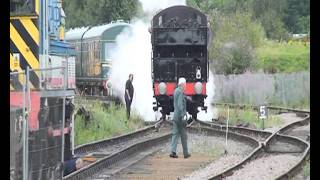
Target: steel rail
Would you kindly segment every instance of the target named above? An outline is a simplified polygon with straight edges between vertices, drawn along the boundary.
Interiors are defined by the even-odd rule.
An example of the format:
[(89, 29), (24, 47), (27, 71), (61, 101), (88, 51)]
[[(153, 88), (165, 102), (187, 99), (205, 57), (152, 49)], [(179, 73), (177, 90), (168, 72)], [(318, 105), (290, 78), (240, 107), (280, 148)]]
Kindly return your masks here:
[[(147, 133), (153, 131), (151, 130), (155, 130), (155, 125), (151, 125), (144, 128), (133, 132), (118, 136), (106, 139), (96, 141), (92, 142), (77, 146), (75, 149), (75, 154), (85, 153), (88, 152), (97, 150), (107, 146), (111, 146), (115, 144), (120, 142), (124, 142), (144, 135)], [(161, 120), (157, 122), (160, 123), (164, 122)]]
[[(158, 137), (142, 141), (120, 150), (112, 154), (99, 160), (92, 164), (64, 177), (65, 180), (81, 179), (92, 176), (94, 174), (98, 173), (101, 169), (107, 168), (116, 163), (129, 157), (134, 155), (140, 151), (144, 151), (148, 148), (153, 147), (170, 140), (169, 139), (171, 136), (171, 132)], [(190, 127), (187, 129), (190, 133), (194, 133), (196, 134), (200, 132), (204, 133), (208, 136), (217, 136), (222, 137), (224, 136), (224, 132), (220, 130), (212, 129), (205, 127)], [(236, 133), (230, 132), (230, 138), (234, 140), (243, 142), (253, 147), (259, 147), (262, 145), (256, 140), (248, 136)], [(85, 145), (90, 147), (90, 144)]]
[[(301, 148), (301, 146), (305, 149), (301, 152), (303, 153), (299, 161), (290, 169), (286, 172), (277, 177), (276, 179), (287, 179), (293, 176), (301, 167), (309, 155), (310, 151), (310, 144), (307, 142), (299, 138), (291, 136), (283, 135), (280, 133), (286, 132), (298, 126), (304, 125), (310, 122), (310, 118), (309, 111), (290, 109), (291, 108), (273, 107), (268, 106), (268, 108), (276, 110), (284, 110), (296, 113), (304, 113), (306, 117), (301, 120), (291, 123), (281, 128), (267, 137), (267, 138), (262, 144), (262, 145), (257, 148), (249, 155), (242, 161), (234, 166), (216, 175), (209, 177), (209, 179), (222, 179), (233, 174), (234, 171), (240, 169), (247, 163), (257, 158), (259, 154), (264, 152), (268, 152), (272, 143), (280, 139), (285, 139), (291, 143), (294, 143)], [(263, 134), (264, 137), (267, 133), (265, 132), (267, 131), (255, 130), (249, 128), (235, 127), (230, 128), (230, 131), (247, 134), (247, 135), (254, 134)], [(197, 120), (200, 124), (205, 125), (212, 128), (216, 128), (220, 126), (222, 129), (226, 127), (223, 125), (219, 125), (205, 122)], [(218, 104), (221, 105), (231, 105), (236, 106), (235, 104)], [(254, 105), (250, 107), (255, 107)], [(242, 105), (237, 105), (240, 106)]]

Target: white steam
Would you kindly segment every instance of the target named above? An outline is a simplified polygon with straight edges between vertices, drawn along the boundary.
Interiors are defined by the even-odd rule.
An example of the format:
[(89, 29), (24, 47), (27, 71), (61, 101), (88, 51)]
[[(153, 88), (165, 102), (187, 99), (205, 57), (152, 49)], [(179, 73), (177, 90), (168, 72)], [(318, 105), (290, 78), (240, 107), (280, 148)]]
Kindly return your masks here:
[[(151, 23), (151, 18), (147, 22), (140, 20), (136, 20), (131, 23), (132, 29), (131, 31), (124, 31), (116, 37), (116, 42), (117, 46), (111, 55), (113, 66), (111, 71), (110, 78), (113, 88), (114, 94), (120, 97), (124, 101), (125, 84), (131, 72), (134, 76), (133, 82), (134, 90), (134, 95), (131, 108), (144, 118), (145, 121), (150, 121), (155, 120), (155, 114), (152, 108), (153, 106), (153, 94), (151, 72), (151, 56), (152, 50), (151, 39), (151, 35), (148, 30)], [(159, 1), (147, 0), (140, 0), (146, 13), (153, 15), (160, 10), (175, 5), (186, 5), (185, 0), (163, 0)], [(211, 101), (213, 97), (214, 87), (212, 80), (209, 84), (208, 82), (207, 91), (209, 96), (207, 99)], [(211, 112), (210, 107), (208, 107), (208, 113), (204, 114), (206, 118)], [(213, 80), (212, 74), (210, 74), (210, 79)], [(199, 113), (202, 118), (202, 113)]]
[(197, 116), (197, 119), (204, 121), (211, 121), (213, 117), (214, 118), (217, 118), (215, 117), (217, 114), (217, 109), (213, 107), (211, 103), (212, 103), (214, 96), (215, 89), (214, 82), (214, 77), (212, 72), (210, 70), (209, 72), (209, 79), (207, 83), (206, 89), (207, 93), (207, 98), (205, 100), (205, 104), (207, 107), (207, 113), (204, 112), (206, 111), (200, 111)]
[(166, 9), (165, 8), (177, 5), (186, 5), (186, 0), (157, 0), (159, 1), (153, 0), (139, 0), (141, 3), (144, 11), (152, 14), (162, 9)]
[(148, 30), (148, 25), (139, 20), (132, 23), (132, 32), (127, 31), (123, 31), (116, 39), (117, 46), (115, 50), (111, 55), (113, 61), (110, 79), (113, 85), (114, 93), (119, 96), (124, 100), (125, 84), (128, 77), (131, 72), (134, 76), (133, 83), (134, 91), (134, 95), (132, 103), (132, 110), (136, 110), (146, 121), (154, 120), (154, 113), (152, 109), (153, 95), (151, 73), (151, 36)]

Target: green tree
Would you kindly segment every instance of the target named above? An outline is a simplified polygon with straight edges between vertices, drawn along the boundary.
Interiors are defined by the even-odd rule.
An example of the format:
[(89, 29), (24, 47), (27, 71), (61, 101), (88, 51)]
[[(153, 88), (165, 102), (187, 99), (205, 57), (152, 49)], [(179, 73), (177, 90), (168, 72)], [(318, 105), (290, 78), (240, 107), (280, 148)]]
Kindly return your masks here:
[(123, 0), (119, 1), (111, 0), (63, 0), (63, 5), (66, 15), (66, 27), (69, 28), (92, 25), (92, 26), (105, 23), (109, 23), (109, 22), (121, 19), (126, 21), (130, 21), (138, 12), (139, 6), (141, 6), (137, 0)]
[(284, 21), (286, 25), (289, 32), (294, 33), (308, 33), (310, 28), (310, 0), (288, 0), (288, 8), (285, 10), (286, 14), (284, 17)]
[(264, 38), (264, 31), (262, 25), (257, 21), (253, 21), (251, 14), (247, 13), (242, 13), (238, 13), (227, 16), (217, 13), (212, 17), (212, 21), (211, 23), (214, 34), (213, 45), (209, 48), (210, 58), (212, 60), (214, 72), (220, 74), (237, 74), (242, 73), (253, 68), (255, 56), (254, 52), (255, 48), (260, 46)]
[(310, 30), (310, 0), (187, 0), (187, 4), (198, 9), (207, 14), (211, 14), (211, 12), (215, 10), (220, 12), (226, 15), (233, 14), (241, 12), (251, 13), (254, 20), (260, 21), (262, 25), (266, 32), (266, 36), (271, 39), (286, 39), (288, 36), (288, 32), (293, 33), (308, 33)]

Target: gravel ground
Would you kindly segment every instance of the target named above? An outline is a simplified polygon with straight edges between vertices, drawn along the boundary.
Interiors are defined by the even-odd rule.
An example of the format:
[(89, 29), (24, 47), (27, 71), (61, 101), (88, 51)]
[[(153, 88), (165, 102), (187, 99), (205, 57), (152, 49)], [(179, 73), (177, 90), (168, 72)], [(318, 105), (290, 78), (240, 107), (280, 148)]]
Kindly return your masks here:
[[(202, 153), (212, 154), (216, 153), (221, 154), (216, 159), (205, 166), (200, 167), (190, 174), (181, 178), (184, 179), (206, 179), (210, 176), (215, 175), (232, 166), (238, 163), (254, 150), (254, 148), (240, 142), (228, 140), (228, 145), (226, 148), (225, 143), (225, 139), (221, 137), (212, 137), (208, 136), (206, 137), (203, 135), (189, 134), (190, 152)], [(226, 156), (224, 153), (225, 147), (228, 153)], [(216, 148), (216, 152), (214, 152), (214, 147)]]
[(275, 116), (278, 117), (284, 122), (281, 125), (272, 127), (273, 128), (266, 128), (265, 130), (267, 131), (274, 132), (280, 129), (280, 128), (285, 126), (291, 123), (302, 120), (303, 118), (296, 116), (296, 114), (294, 113), (283, 113)]
[(244, 155), (238, 155), (230, 154), (232, 155), (227, 154), (229, 155), (223, 156), (221, 157), (205, 167), (206, 168), (198, 169), (198, 170), (193, 172), (189, 175), (185, 177), (181, 178), (184, 180), (198, 180), (207, 179), (211, 176), (217, 175), (218, 174), (229, 168), (234, 165), (242, 161), (245, 157)]
[[(228, 145), (227, 147), (228, 155), (224, 155), (225, 145), (225, 139), (221, 137), (208, 136), (204, 134), (200, 134), (188, 133), (188, 146), (191, 157), (187, 159), (183, 158), (181, 142), (179, 140), (177, 151), (179, 158), (175, 159), (169, 157), (170, 151), (170, 141), (164, 144), (160, 151), (156, 154), (148, 157), (141, 161), (131, 166), (120, 172), (111, 179), (177, 179), (177, 177), (182, 177), (195, 171), (193, 176), (204, 177), (204, 178), (214, 173), (219, 173), (223, 170), (241, 161), (246, 156), (253, 151), (254, 148), (242, 143), (236, 141), (228, 140)], [(211, 165), (216, 172), (213, 172), (212, 169), (206, 168), (208, 170), (203, 170), (204, 167), (208, 167)]]
[(309, 141), (310, 131), (310, 122), (308, 125), (297, 127), (286, 133), (285, 134), (293, 136), (295, 136), (304, 140), (305, 140)]
[(291, 154), (269, 154), (265, 153), (259, 158), (254, 160), (247, 164), (242, 168), (236, 171), (235, 171), (233, 175), (226, 178), (226, 179), (231, 180), (244, 180), (242, 179), (251, 180), (257, 180), (255, 179), (264, 180), (268, 180), (273, 179), (281, 174), (285, 172), (289, 169), (299, 160), (299, 156)]

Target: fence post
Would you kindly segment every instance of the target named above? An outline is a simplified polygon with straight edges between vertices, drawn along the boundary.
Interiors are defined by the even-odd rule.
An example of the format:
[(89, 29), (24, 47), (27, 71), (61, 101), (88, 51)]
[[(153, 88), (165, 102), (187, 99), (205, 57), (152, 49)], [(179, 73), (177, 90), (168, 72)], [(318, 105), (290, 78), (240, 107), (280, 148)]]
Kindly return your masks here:
[[(29, 168), (28, 164), (29, 160), (29, 120), (31, 109), (31, 102), (30, 85), (29, 86), (30, 78), (30, 70), (29, 66), (27, 66), (27, 70), (26, 74), (27, 78), (26, 76), (27, 81), (26, 85), (27, 89), (27, 111), (26, 128), (26, 152), (27, 156), (26, 159), (27, 157), (26, 161), (27, 163), (26, 166), (28, 172)], [(29, 177), (29, 172), (28, 175)]]
[[(22, 108), (23, 128), (22, 132), (23, 146), (23, 160), (22, 165), (23, 163), (23, 170), (22, 168), (23, 174), (23, 180), (27, 180), (28, 174), (28, 172), (26, 168), (27, 161), (26, 154), (26, 143), (25, 143), (27, 138), (26, 137), (26, 85), (27, 84), (22, 84), (23, 103)], [(27, 82), (26, 78), (25, 80), (25, 83)]]
[[(63, 98), (63, 104), (62, 121), (62, 125), (61, 129), (62, 129), (61, 133), (62, 143), (61, 149), (62, 149), (61, 157), (62, 165), (64, 161), (64, 148), (65, 140), (64, 136), (65, 120), (65, 103), (66, 95), (64, 95)], [(67, 65), (67, 60), (64, 67), (64, 75), (63, 88), (64, 92), (66, 91), (67, 81), (67, 74), (68, 70)]]

